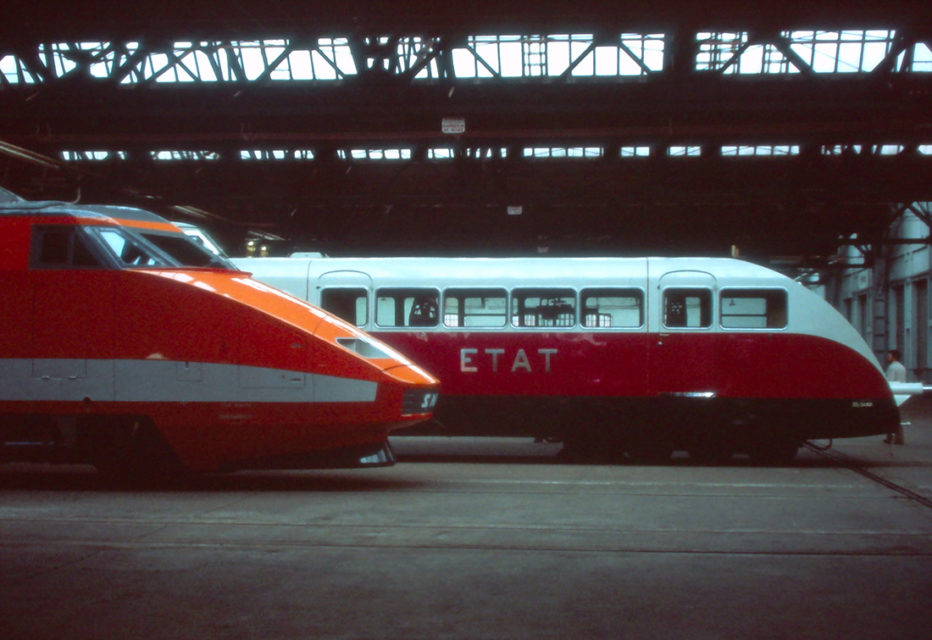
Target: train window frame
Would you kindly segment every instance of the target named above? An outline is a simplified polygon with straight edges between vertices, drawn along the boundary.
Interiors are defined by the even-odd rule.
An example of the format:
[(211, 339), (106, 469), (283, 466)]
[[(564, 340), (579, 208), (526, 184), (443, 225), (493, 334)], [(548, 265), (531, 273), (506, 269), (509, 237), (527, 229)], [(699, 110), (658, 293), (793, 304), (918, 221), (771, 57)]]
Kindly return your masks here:
[[(424, 287), (383, 287), (376, 290), (373, 307), (374, 325), (380, 329), (411, 330), (434, 329), (440, 327), (440, 292), (438, 288)], [(382, 313), (382, 298), (392, 298), (394, 302), (392, 313), (392, 324), (384, 324)], [(425, 307), (424, 313), (419, 313), (416, 307), (422, 304), (426, 305), (432, 302), (433, 306), (434, 317), (432, 322), (428, 323), (429, 308)], [(433, 298), (422, 302), (419, 298)], [(399, 298), (402, 302), (400, 308), (398, 302)], [(414, 318), (420, 318), (416, 323)]]
[[(368, 324), (369, 318), (369, 310), (370, 306), (368, 297), (369, 291), (365, 287), (359, 286), (346, 287), (346, 286), (323, 287), (320, 292), (320, 307), (326, 311), (358, 327), (364, 327)], [(349, 295), (356, 294), (353, 302), (355, 314), (355, 320), (350, 320), (342, 314), (328, 306), (325, 302), (325, 296), (337, 292)], [(361, 299), (363, 301), (362, 318), (362, 323), (359, 322), (359, 303)]]
[[(689, 331), (709, 331), (714, 325), (714, 293), (712, 289), (707, 287), (681, 286), (663, 288), (661, 299), (662, 326), (666, 330)], [(683, 294), (692, 297), (698, 297), (700, 306), (699, 311), (700, 315), (699, 319), (700, 325), (689, 325), (688, 308), (683, 310), (685, 324), (670, 324), (670, 316), (673, 311), (671, 300), (672, 296)]]
[[(441, 320), (445, 328), (469, 330), (489, 330), (502, 329), (508, 325), (509, 311), (509, 299), (508, 290), (502, 287), (456, 287), (443, 290)], [(467, 317), (493, 317), (498, 318), (499, 314), (489, 313), (485, 314), (475, 313), (467, 314), (466, 305), (463, 301), (470, 298), (479, 298), (486, 299), (499, 298), (503, 300), (500, 324), (473, 324), (467, 323)], [(451, 311), (448, 307), (448, 303), (452, 300), (457, 301), (457, 308)], [(449, 322), (455, 315), (456, 323)]]
[[(787, 290), (783, 288), (740, 288), (731, 287), (720, 290), (719, 295), (719, 326), (723, 329), (730, 331), (779, 331), (788, 329), (789, 319), (789, 296)], [(741, 314), (733, 313), (725, 314), (727, 301), (742, 298), (751, 299), (762, 298), (765, 302), (764, 313), (745, 313)], [(763, 318), (763, 326), (744, 326), (726, 323), (726, 318), (734, 317), (753, 318)], [(778, 303), (771, 311), (770, 300), (774, 300)]]
[[(635, 287), (587, 287), (580, 290), (578, 297), (579, 325), (582, 329), (605, 330), (634, 330), (641, 329), (645, 326), (646, 318), (646, 293), (643, 288)], [(587, 311), (586, 299), (595, 297), (602, 298), (634, 298), (637, 302), (638, 323), (634, 325), (626, 324), (611, 324), (612, 314), (602, 314), (598, 309), (594, 312), (598, 322), (593, 325), (588, 324), (587, 318), (592, 314)], [(606, 320), (605, 316), (608, 316), (607, 320), (610, 324), (603, 324)]]
[[(73, 225), (34, 225), (31, 230), (29, 268), (40, 269), (98, 269), (110, 266), (107, 262), (99, 253), (93, 243), (89, 242), (79, 226)], [(48, 241), (53, 237), (61, 237), (66, 243), (57, 248), (64, 253), (61, 260), (49, 259), (46, 252), (51, 246)]]
[[(511, 326), (520, 329), (528, 329), (549, 331), (573, 329), (578, 326), (578, 316), (579, 302), (577, 290), (570, 287), (517, 287), (510, 292), (509, 313)], [(527, 324), (528, 312), (523, 309), (525, 300), (529, 298), (548, 299), (552, 303), (538, 305), (537, 309), (551, 307), (555, 311), (548, 311), (548, 315), (553, 312), (555, 322), (562, 317), (570, 316), (571, 320), (570, 324)], [(572, 298), (572, 308), (570, 312), (560, 311), (557, 305), (552, 304), (558, 298)], [(537, 318), (541, 318), (541, 312), (535, 312)]]

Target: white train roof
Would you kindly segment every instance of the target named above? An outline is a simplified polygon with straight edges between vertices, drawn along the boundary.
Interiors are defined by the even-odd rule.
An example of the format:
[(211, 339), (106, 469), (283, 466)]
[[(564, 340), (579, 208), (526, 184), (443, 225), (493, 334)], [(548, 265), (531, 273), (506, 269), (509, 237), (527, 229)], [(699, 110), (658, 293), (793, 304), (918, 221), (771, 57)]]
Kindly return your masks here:
[(305, 275), (312, 279), (333, 271), (356, 271), (369, 275), (378, 286), (513, 286), (519, 284), (526, 286), (583, 286), (589, 283), (606, 283), (610, 280), (615, 284), (643, 282), (649, 271), (652, 277), (675, 271), (705, 272), (714, 277), (719, 285), (748, 286), (787, 286), (792, 280), (763, 266), (731, 258), (669, 258), (665, 257), (633, 258), (577, 258), (555, 257), (507, 258), (459, 258), (407, 257), (371, 258), (318, 258), (294, 257), (289, 258), (245, 258), (236, 260), (236, 264), (245, 271), (254, 270), (267, 277)]

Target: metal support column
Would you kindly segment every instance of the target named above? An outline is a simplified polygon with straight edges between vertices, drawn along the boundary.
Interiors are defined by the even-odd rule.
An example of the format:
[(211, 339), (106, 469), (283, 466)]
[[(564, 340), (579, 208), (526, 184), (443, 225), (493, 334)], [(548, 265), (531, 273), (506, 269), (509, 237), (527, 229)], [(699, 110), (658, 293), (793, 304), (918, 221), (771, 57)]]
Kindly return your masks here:
[(872, 314), (871, 347), (882, 366), (886, 363), (885, 357), (889, 347), (888, 329), (887, 325), (889, 290), (889, 271), (888, 246), (881, 241), (872, 243), (869, 250), (872, 256), (872, 263), (870, 292), (872, 301)]

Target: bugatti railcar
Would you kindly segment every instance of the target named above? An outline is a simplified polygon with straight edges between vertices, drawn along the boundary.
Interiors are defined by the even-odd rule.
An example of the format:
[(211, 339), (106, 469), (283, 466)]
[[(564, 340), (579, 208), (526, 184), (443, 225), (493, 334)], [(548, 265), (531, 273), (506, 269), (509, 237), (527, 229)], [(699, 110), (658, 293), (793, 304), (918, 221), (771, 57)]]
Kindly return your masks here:
[(804, 440), (886, 434), (898, 423), (898, 411), (875, 356), (855, 329), (828, 303), (798, 283), (765, 267), (733, 259), (660, 258), (362, 259), (296, 256), (289, 258), (253, 258), (234, 261), (257, 278), (315, 303), (364, 328), (431, 370), (442, 380), (443, 396), (435, 415), (448, 433), (531, 435), (564, 440), (569, 451), (620, 451), (635, 459), (663, 460), (679, 449), (705, 461), (723, 460), (740, 451), (766, 463), (791, 459)]
[(391, 464), (393, 458), (386, 439), (389, 432), (430, 418), (437, 397), (438, 381), (406, 357), (348, 323), (301, 300), (256, 281), (209, 252), (161, 217), (138, 209), (70, 205), (65, 203), (12, 201), (0, 207), (0, 461), (89, 462), (114, 472), (156, 474), (171, 468), (206, 471), (256, 467), (307, 467)]

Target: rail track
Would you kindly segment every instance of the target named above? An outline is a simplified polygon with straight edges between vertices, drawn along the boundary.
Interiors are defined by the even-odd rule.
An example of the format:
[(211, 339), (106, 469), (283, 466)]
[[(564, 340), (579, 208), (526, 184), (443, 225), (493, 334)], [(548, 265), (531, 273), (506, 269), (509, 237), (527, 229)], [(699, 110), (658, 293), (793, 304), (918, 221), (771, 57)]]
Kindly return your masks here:
[(884, 477), (868, 469), (866, 464), (858, 459), (839, 452), (825, 448), (807, 441), (804, 446), (810, 451), (858, 474), (865, 478), (900, 494), (909, 500), (928, 508), (932, 508), (932, 499), (921, 494), (901, 484)]

